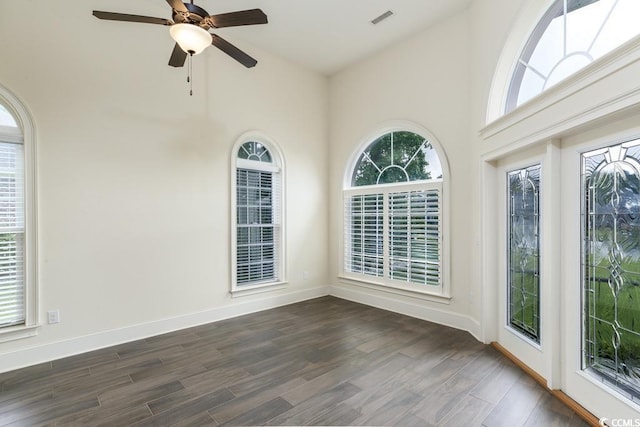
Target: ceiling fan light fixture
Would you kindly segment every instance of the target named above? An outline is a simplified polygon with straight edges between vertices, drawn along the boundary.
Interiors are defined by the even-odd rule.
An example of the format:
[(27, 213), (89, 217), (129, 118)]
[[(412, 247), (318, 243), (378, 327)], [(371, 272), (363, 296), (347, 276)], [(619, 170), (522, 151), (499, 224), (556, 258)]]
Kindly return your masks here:
[(200, 53), (212, 44), (212, 37), (210, 33), (197, 25), (188, 23), (179, 23), (171, 26), (170, 31), (171, 37), (177, 42), (181, 49), (188, 53), (195, 55)]

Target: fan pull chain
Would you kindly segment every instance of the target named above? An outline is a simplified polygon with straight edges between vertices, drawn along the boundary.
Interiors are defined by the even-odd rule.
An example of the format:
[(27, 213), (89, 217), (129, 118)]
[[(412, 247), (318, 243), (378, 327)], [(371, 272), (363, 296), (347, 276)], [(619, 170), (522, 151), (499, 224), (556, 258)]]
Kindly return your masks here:
[(192, 84), (192, 58), (193, 54), (191, 53), (189, 53), (188, 62), (188, 71), (187, 82), (189, 83), (190, 95), (191, 96), (193, 95)]

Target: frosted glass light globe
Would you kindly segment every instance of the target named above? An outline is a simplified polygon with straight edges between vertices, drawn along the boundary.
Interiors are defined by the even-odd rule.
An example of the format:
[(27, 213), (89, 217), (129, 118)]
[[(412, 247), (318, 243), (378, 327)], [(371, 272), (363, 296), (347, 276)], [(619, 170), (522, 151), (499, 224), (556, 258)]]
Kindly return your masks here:
[(212, 37), (210, 33), (204, 29), (194, 24), (182, 23), (175, 24), (170, 27), (170, 34), (171, 36), (185, 52), (195, 55), (200, 53), (212, 44)]

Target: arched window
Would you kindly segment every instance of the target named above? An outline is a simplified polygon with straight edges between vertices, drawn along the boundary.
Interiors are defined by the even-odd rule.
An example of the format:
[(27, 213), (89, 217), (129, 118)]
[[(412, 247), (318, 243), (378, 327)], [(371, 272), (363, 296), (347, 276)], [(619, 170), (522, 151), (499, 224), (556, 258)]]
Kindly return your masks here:
[(282, 160), (274, 144), (257, 135), (245, 135), (235, 147), (233, 163), (234, 175), (233, 204), (233, 251), (235, 255), (232, 276), (232, 292), (281, 284), (284, 280), (284, 270), (282, 212)]
[(510, 111), (614, 49), (640, 33), (640, 28), (637, 24), (637, 18), (640, 14), (640, 2), (636, 0), (556, 0), (536, 26), (520, 55), (515, 69), (512, 75), (506, 100), (505, 111)]
[(387, 132), (372, 141), (359, 153), (352, 167), (348, 172), (348, 182), (344, 191), (345, 220), (343, 275), (347, 278), (429, 294), (445, 295), (443, 276), (443, 163), (434, 146), (434, 140), (414, 132), (400, 129)]
[(36, 254), (35, 203), (34, 136), (33, 127), (28, 114), (20, 102), (10, 93), (0, 86), (0, 342), (34, 335), (37, 327), (37, 308), (35, 268), (36, 264)]

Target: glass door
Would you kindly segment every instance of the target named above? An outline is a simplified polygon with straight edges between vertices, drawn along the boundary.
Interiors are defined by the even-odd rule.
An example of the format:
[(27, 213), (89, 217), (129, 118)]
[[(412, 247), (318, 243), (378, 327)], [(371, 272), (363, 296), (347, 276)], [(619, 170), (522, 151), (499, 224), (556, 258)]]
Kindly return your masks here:
[(605, 137), (586, 143), (580, 143), (578, 138), (572, 138), (563, 148), (562, 171), (562, 224), (563, 236), (562, 255), (565, 265), (563, 277), (563, 316), (560, 331), (563, 343), (563, 380), (565, 392), (600, 418), (611, 420), (640, 420), (640, 290), (640, 139), (629, 138), (619, 143)]
[(498, 252), (500, 259), (499, 265), (500, 279), (498, 292), (499, 308), (498, 343), (539, 374), (546, 378), (546, 358), (544, 352), (545, 337), (543, 311), (546, 307), (543, 298), (543, 268), (544, 256), (542, 244), (543, 226), (544, 222), (543, 213), (542, 181), (544, 177), (543, 166), (544, 156), (539, 151), (500, 160), (498, 171), (499, 217), (500, 246)]

